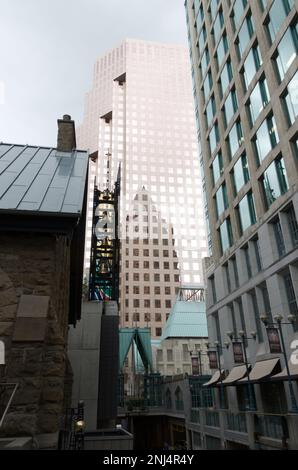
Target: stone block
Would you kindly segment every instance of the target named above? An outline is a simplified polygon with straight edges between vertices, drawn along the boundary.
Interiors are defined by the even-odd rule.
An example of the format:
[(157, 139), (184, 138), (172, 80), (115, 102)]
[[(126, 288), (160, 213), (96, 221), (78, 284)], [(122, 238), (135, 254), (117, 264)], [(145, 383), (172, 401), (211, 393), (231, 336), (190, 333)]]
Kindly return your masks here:
[(66, 356), (64, 350), (60, 351), (55, 351), (47, 352), (45, 357), (44, 359), (43, 376), (46, 377), (55, 376), (60, 377), (64, 377), (65, 373), (66, 360)]
[(40, 399), (41, 390), (41, 386), (42, 382), (39, 378), (24, 378), (19, 382), (19, 386), (15, 395), (13, 402), (13, 406), (20, 405), (31, 405), (38, 404)]
[(5, 272), (0, 269), (0, 291), (3, 291), (8, 289), (12, 287), (12, 283), (10, 279)]
[(48, 377), (43, 383), (42, 401), (45, 402), (61, 402), (63, 401), (64, 391), (64, 380), (62, 376), (59, 380), (59, 378), (52, 378)]
[[(7, 306), (0, 306), (0, 319), (1, 321), (5, 321), (14, 320), (17, 310), (17, 303), (15, 303), (15, 304)], [(0, 295), (1, 297), (1, 293)]]
[(18, 342), (24, 342), (45, 341), (46, 328), (47, 324), (46, 318), (33, 318), (19, 317), (16, 321), (15, 328), (13, 336), (13, 341)]
[(54, 320), (55, 321), (50, 320), (52, 321), (49, 321), (48, 342), (52, 345), (64, 345), (66, 342), (66, 338), (65, 338), (62, 330), (58, 323)]
[(36, 376), (41, 374), (42, 364), (42, 353), (41, 348), (31, 349), (24, 349), (12, 348), (9, 354), (10, 359), (8, 365), (8, 373), (10, 377), (32, 376)]
[(5, 437), (14, 436), (32, 436), (36, 433), (37, 415), (19, 413), (17, 412), (11, 412), (6, 415), (3, 427), (1, 429), (1, 435), (4, 435)]
[(22, 295), (19, 304), (17, 314), (18, 317), (42, 318), (46, 318), (48, 313), (49, 305), (49, 300), (50, 300), (49, 296), (31, 295)]
[(15, 290), (14, 288), (10, 288), (1, 292), (0, 299), (0, 307), (3, 307), (13, 305), (17, 303), (17, 299)]
[[(0, 320), (0, 338), (6, 336), (10, 336), (12, 335), (13, 327), (14, 323), (12, 322), (5, 322)], [(0, 317), (1, 319), (1, 314)]]
[(59, 429), (60, 419), (62, 411), (62, 402), (59, 406), (58, 404), (47, 403), (46, 405), (42, 406), (39, 414), (38, 423), (38, 429), (40, 433), (46, 433), (55, 432)]

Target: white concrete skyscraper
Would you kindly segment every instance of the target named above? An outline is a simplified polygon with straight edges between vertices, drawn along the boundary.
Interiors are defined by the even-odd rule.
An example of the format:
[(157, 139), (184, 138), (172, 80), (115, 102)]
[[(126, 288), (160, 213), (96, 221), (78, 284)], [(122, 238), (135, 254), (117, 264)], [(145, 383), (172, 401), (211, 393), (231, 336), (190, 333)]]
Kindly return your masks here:
[(91, 238), (93, 183), (95, 174), (98, 185), (103, 189), (107, 183), (107, 158), (110, 162), (110, 185), (116, 178), (118, 167), (121, 162), (120, 233), (121, 243), (120, 300), (121, 326), (131, 326), (137, 322), (138, 326), (151, 326), (152, 337), (159, 337), (179, 285), (204, 285), (201, 259), (207, 255), (207, 248), (194, 107), (188, 49), (181, 46), (127, 39), (120, 45), (99, 58), (95, 63), (92, 90), (86, 95), (84, 120), (78, 131), (78, 143), (81, 148), (88, 148), (92, 152), (98, 150), (98, 159), (90, 168), (88, 228), (86, 242), (85, 270), (89, 268)]

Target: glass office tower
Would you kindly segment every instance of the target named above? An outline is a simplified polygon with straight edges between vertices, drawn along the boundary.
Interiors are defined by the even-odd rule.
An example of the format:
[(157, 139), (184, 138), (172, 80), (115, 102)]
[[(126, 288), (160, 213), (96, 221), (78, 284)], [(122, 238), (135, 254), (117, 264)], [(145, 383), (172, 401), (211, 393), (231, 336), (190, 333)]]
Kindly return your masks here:
[[(226, 383), (227, 405), (236, 413), (247, 408), (247, 400), (239, 372), (231, 348), (226, 349), (223, 343), (240, 340), (239, 332), (250, 339), (243, 339), (252, 373), (257, 410), (270, 413), (285, 413), (293, 408), (293, 394), (289, 393), (287, 372), (285, 366), (288, 361), (294, 382), (294, 393), (297, 402), (297, 375), (290, 360), (298, 330), (298, 126), (298, 76), (297, 67), (298, 35), (297, 2), (289, 0), (185, 0), (200, 151), (200, 163), (203, 170), (209, 247), (212, 253), (206, 273), (208, 290), (207, 299), (207, 314), (210, 343), (218, 341), (222, 367), (237, 374)], [(278, 315), (282, 316), (281, 328), (284, 336), (286, 357), (269, 343), (267, 331), (264, 323), (278, 329)]]
[(113, 183), (121, 166), (120, 228), (121, 248), (120, 303), (121, 326), (151, 326), (152, 337), (159, 337), (180, 285), (203, 285), (202, 257), (207, 256), (207, 245), (198, 154), (198, 147), (188, 50), (181, 46), (128, 39), (95, 62), (92, 89), (86, 94), (84, 120), (77, 133), (79, 146), (94, 151), (98, 150), (98, 158), (90, 167), (88, 228), (86, 242), (85, 269), (88, 269), (91, 239), (91, 222), (92, 192), (94, 176), (101, 189)]

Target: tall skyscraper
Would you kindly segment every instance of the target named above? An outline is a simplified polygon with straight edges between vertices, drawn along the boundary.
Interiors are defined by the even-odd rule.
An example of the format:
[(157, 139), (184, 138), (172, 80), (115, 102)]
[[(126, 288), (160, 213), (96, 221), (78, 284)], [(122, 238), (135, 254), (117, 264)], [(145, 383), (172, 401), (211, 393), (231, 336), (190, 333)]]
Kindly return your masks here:
[[(297, 381), (288, 389), (287, 361), (293, 378), (298, 371), (291, 359), (293, 340), (297, 338), (298, 326), (298, 191), (298, 83), (297, 60), (298, 42), (297, 3), (293, 0), (185, 0), (200, 143), (200, 161), (203, 169), (208, 213), (208, 236), (212, 255), (207, 272), (208, 286), (207, 312), (210, 340), (219, 342), (222, 368), (234, 371), (225, 384), (231, 410), (236, 412), (247, 408), (280, 413), (293, 409), (297, 392)], [(235, 371), (236, 358), (223, 344), (230, 338), (242, 342), (252, 367), (251, 376), (256, 402), (243, 392), (239, 380), (247, 374), (246, 368)], [(281, 344), (274, 348), (264, 323), (277, 329), (270, 334)], [(286, 342), (283, 349), (279, 328), (281, 328)], [(251, 340), (242, 340), (239, 332)], [(248, 383), (247, 377), (242, 384)]]
[(86, 96), (84, 121), (78, 132), (79, 146), (98, 152), (98, 160), (90, 167), (88, 229), (86, 241), (85, 269), (89, 267), (91, 236), (91, 217), (93, 180), (95, 175), (101, 189), (116, 179), (118, 169), (121, 164), (120, 231), (121, 244), (120, 311), (122, 326), (150, 326), (153, 337), (159, 337), (179, 285), (204, 285), (201, 259), (207, 255), (207, 247), (203, 209), (196, 129), (188, 51), (182, 46), (171, 45), (128, 39), (96, 61), (92, 89)]

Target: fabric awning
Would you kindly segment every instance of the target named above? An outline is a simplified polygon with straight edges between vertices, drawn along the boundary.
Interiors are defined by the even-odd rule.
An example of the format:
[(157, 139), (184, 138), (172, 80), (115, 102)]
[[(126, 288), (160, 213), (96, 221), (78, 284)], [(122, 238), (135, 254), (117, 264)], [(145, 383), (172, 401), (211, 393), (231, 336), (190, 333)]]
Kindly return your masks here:
[(221, 372), (221, 374), (219, 370), (218, 369), (208, 382), (203, 384), (203, 387), (211, 386), (216, 384), (220, 379), (224, 373), (224, 369), (222, 369)]
[[(273, 372), (276, 367), (279, 363), (279, 358), (275, 358), (273, 359), (265, 360), (257, 362), (256, 362), (251, 371), (249, 375), (250, 381), (253, 382), (257, 382), (266, 378), (270, 376)], [(247, 376), (236, 383), (238, 384), (244, 384), (248, 382)]]
[[(298, 379), (298, 364), (293, 364), (291, 360), (289, 360), (288, 365), (291, 378), (296, 379)], [(286, 380), (288, 379), (288, 375), (286, 367), (281, 372), (271, 377), (271, 380)]]
[(229, 374), (227, 378), (224, 380), (222, 382), (223, 385), (231, 385), (235, 382), (243, 378), (247, 372), (247, 370), (246, 365), (240, 365), (242, 366), (237, 366), (232, 369)]

